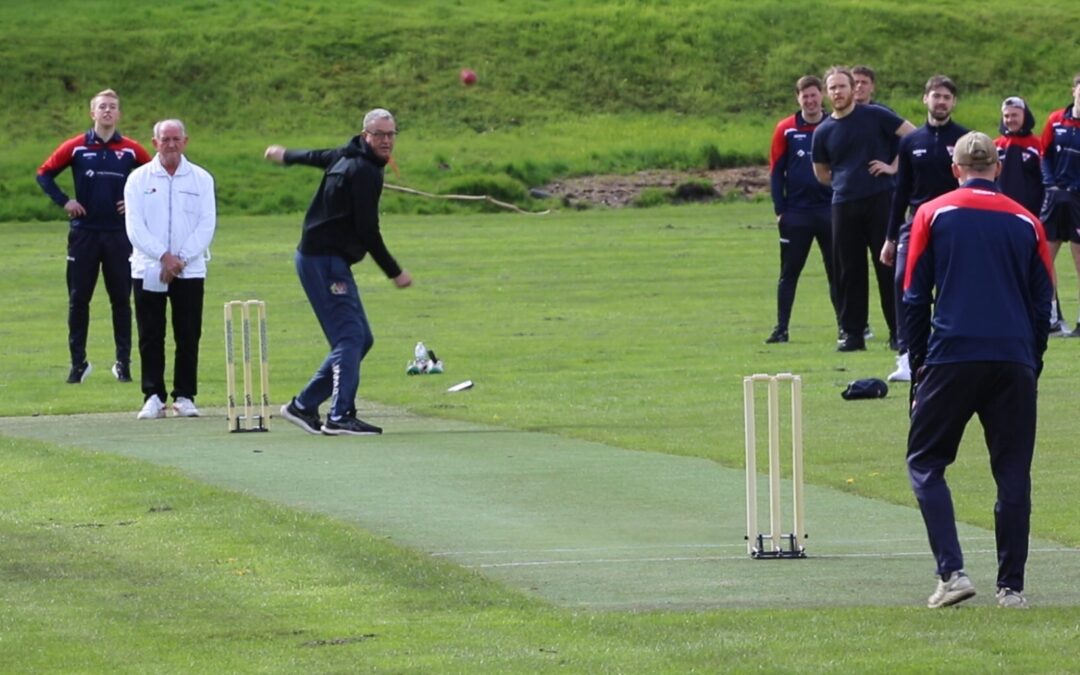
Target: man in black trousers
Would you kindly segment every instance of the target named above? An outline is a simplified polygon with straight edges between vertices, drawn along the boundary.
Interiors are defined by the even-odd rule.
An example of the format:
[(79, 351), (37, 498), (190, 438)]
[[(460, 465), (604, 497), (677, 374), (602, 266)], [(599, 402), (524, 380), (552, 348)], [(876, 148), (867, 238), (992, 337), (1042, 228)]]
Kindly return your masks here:
[(927, 605), (932, 608), (954, 605), (975, 595), (975, 587), (967, 575), (957, 533), (952, 498), (944, 475), (954, 461), (967, 423), (976, 414), (982, 424), (996, 486), (995, 527), (998, 557), (997, 600), (1001, 607), (1024, 608), (1028, 604), (1023, 594), (1030, 525), (1030, 473), (1036, 434), (1036, 387), (1049, 332), (1048, 315), (1053, 293), (1053, 267), (1043, 226), (1033, 214), (1000, 192), (995, 180), (1000, 169), (996, 146), (987, 135), (974, 131), (959, 138), (954, 149), (952, 170), (961, 187), (920, 206), (913, 221), (904, 280), (904, 303), (914, 387), (907, 457), (910, 480), (925, 523), (939, 578)]

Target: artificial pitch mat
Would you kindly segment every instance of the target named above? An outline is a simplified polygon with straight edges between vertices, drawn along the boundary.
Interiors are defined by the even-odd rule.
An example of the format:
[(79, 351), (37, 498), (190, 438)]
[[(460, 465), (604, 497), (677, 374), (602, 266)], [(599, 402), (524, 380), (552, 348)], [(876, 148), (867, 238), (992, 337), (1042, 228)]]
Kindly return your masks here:
[[(369, 417), (389, 430), (380, 437), (326, 437), (309, 435), (278, 418), (271, 433), (228, 434), (222, 410), (197, 419), (136, 420), (133, 413), (0, 419), (0, 433), (128, 456), (179, 469), (198, 480), (298, 508), (327, 514), (436, 557), (444, 558), (562, 606), (609, 610), (655, 608), (872, 605), (919, 606), (933, 588), (933, 566), (918, 510), (858, 497), (830, 489), (807, 486), (807, 560), (750, 560), (745, 547), (744, 473), (705, 460), (626, 450), (552, 435), (413, 416), (397, 409), (374, 407)], [(1028, 595), (1033, 605), (1080, 605), (1080, 550), (1034, 539), (1028, 570)], [(961, 525), (968, 570), (981, 594), (965, 605), (992, 604), (996, 564), (992, 531)], [(806, 463), (813, 463), (813, 448), (806, 448)]]

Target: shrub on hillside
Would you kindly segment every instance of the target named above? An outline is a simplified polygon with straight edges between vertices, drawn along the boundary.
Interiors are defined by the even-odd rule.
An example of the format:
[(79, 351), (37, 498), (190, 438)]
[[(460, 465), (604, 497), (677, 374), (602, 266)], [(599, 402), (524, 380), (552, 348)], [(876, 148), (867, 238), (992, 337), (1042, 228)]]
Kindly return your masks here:
[(477, 195), (486, 195), (499, 200), (517, 204), (526, 199), (526, 189), (524, 185), (516, 180), (504, 174), (494, 174), (486, 175), (474, 174), (461, 176), (449, 179), (444, 185), (442, 192), (452, 194)]

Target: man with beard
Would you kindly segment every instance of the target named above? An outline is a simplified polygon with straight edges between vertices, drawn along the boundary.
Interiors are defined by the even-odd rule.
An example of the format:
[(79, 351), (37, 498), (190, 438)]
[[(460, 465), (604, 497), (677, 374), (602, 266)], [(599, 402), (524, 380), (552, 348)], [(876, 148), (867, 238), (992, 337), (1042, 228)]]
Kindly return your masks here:
[(910, 381), (911, 375), (901, 303), (905, 262), (912, 218), (920, 205), (956, 188), (956, 179), (952, 174), (952, 154), (957, 140), (969, 130), (953, 121), (951, 116), (956, 103), (957, 87), (951, 79), (943, 75), (935, 75), (927, 81), (924, 91), (923, 102), (928, 111), (926, 124), (900, 140), (898, 158), (897, 186), (894, 193), (887, 237), (880, 254), (880, 262), (894, 267), (895, 297), (897, 312), (897, 342), (898, 352), (896, 370), (888, 376), (888, 381)]
[(893, 184), (890, 174), (892, 140), (915, 131), (913, 125), (882, 106), (856, 104), (853, 94), (854, 77), (849, 69), (834, 66), (825, 73), (826, 89), (834, 111), (816, 130), (812, 142), (812, 155), (815, 175), (821, 183), (833, 187), (832, 211), (833, 255), (842, 338), (837, 350), (843, 352), (865, 350), (864, 330), (868, 316), (868, 278), (867, 251), (872, 256), (882, 310), (890, 332), (890, 344), (895, 343), (896, 316), (892, 271), (877, 258), (885, 242)]

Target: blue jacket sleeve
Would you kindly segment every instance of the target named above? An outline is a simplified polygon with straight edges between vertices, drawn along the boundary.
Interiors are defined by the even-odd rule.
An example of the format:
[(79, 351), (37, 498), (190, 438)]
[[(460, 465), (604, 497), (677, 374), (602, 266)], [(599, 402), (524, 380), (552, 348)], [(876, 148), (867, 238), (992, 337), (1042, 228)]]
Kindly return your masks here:
[(68, 195), (62, 191), (56, 183), (53, 174), (46, 172), (37, 174), (37, 181), (45, 193), (58, 205), (62, 207), (69, 201)]
[(778, 216), (782, 214), (785, 210), (785, 169), (786, 159), (778, 161), (770, 173), (770, 191), (774, 207), (774, 213)]

